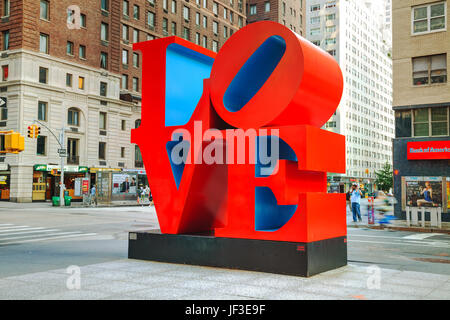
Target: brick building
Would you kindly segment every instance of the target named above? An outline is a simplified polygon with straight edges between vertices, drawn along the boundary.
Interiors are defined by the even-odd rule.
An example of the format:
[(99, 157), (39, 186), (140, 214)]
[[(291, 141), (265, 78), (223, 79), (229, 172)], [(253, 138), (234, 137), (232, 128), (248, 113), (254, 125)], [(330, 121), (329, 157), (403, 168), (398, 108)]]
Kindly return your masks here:
[(304, 37), (305, 23), (305, 0), (249, 0), (247, 3), (247, 23), (266, 20), (274, 21), (282, 24), (288, 27), (293, 31)]
[(245, 0), (227, 0), (223, 1), (201, 0), (184, 1), (180, 0), (1, 0), (0, 5), (0, 64), (1, 68), (0, 99), (5, 102), (0, 108), (0, 130), (14, 130), (27, 137), (27, 128), (36, 120), (41, 121), (41, 136), (37, 139), (25, 138), (25, 151), (18, 155), (0, 155), (0, 199), (22, 202), (48, 199), (58, 194), (59, 174), (53, 174), (51, 169), (61, 169), (58, 165), (60, 161), (57, 151), (60, 147), (50, 131), (57, 135), (65, 127), (65, 146), (68, 154), (65, 170), (65, 183), (70, 195), (76, 198), (74, 182), (78, 178), (89, 178), (92, 183), (97, 183), (102, 172), (116, 173), (121, 172), (135, 172), (141, 185), (146, 183), (139, 148), (130, 143), (130, 130), (140, 124), (141, 56), (132, 50), (132, 43), (176, 35), (217, 52), (229, 36), (245, 24)]

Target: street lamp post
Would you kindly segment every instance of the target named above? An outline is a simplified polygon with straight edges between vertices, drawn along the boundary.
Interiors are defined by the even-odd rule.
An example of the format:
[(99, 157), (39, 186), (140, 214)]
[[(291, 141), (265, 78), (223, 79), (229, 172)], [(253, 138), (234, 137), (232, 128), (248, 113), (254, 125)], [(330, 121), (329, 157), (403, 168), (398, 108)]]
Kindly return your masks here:
[[(64, 205), (64, 193), (65, 189), (64, 178), (64, 157), (62, 152), (60, 152), (59, 155), (60, 155), (61, 165), (60, 187), (60, 207), (63, 207)], [(60, 144), (62, 150), (64, 150), (64, 126), (61, 130), (60, 136), (60, 140), (59, 144)]]

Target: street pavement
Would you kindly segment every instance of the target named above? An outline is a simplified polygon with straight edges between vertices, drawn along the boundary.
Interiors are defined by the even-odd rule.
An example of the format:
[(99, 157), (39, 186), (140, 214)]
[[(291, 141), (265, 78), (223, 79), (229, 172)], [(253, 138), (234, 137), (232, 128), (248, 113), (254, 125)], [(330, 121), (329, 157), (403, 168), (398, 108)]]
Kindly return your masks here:
[(314, 299), (450, 299), (450, 236), (443, 234), (425, 234), (401, 231), (372, 230), (364, 227), (364, 222), (357, 228), (348, 227), (348, 266), (307, 278), (246, 271), (142, 261), (127, 259), (127, 231), (158, 229), (158, 224), (154, 207), (84, 208), (54, 208), (47, 203), (33, 204), (13, 204), (0, 202), (0, 299), (193, 299), (197, 300), (286, 299), (307, 300)]

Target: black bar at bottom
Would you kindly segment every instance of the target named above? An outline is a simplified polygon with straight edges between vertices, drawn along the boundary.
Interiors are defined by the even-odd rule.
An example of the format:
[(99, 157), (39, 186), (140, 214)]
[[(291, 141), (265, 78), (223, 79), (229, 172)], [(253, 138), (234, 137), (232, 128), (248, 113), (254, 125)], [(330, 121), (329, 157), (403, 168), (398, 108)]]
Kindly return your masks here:
[(158, 231), (130, 232), (128, 258), (133, 259), (148, 260), (162, 262), (205, 266), (246, 270), (307, 277), (347, 265), (347, 242), (345, 236), (313, 242), (305, 243), (217, 237), (205, 235), (184, 235), (162, 234)]

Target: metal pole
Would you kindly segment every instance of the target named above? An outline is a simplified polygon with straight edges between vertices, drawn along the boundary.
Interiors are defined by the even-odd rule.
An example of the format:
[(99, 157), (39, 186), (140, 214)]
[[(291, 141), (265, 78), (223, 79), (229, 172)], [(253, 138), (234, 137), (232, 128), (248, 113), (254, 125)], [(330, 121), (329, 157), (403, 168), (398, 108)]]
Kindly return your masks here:
[[(60, 207), (63, 207), (64, 205), (64, 192), (65, 188), (64, 181), (64, 158), (60, 153), (61, 165), (60, 185)], [(64, 149), (64, 126), (61, 130), (60, 139), (60, 144), (62, 149)]]

